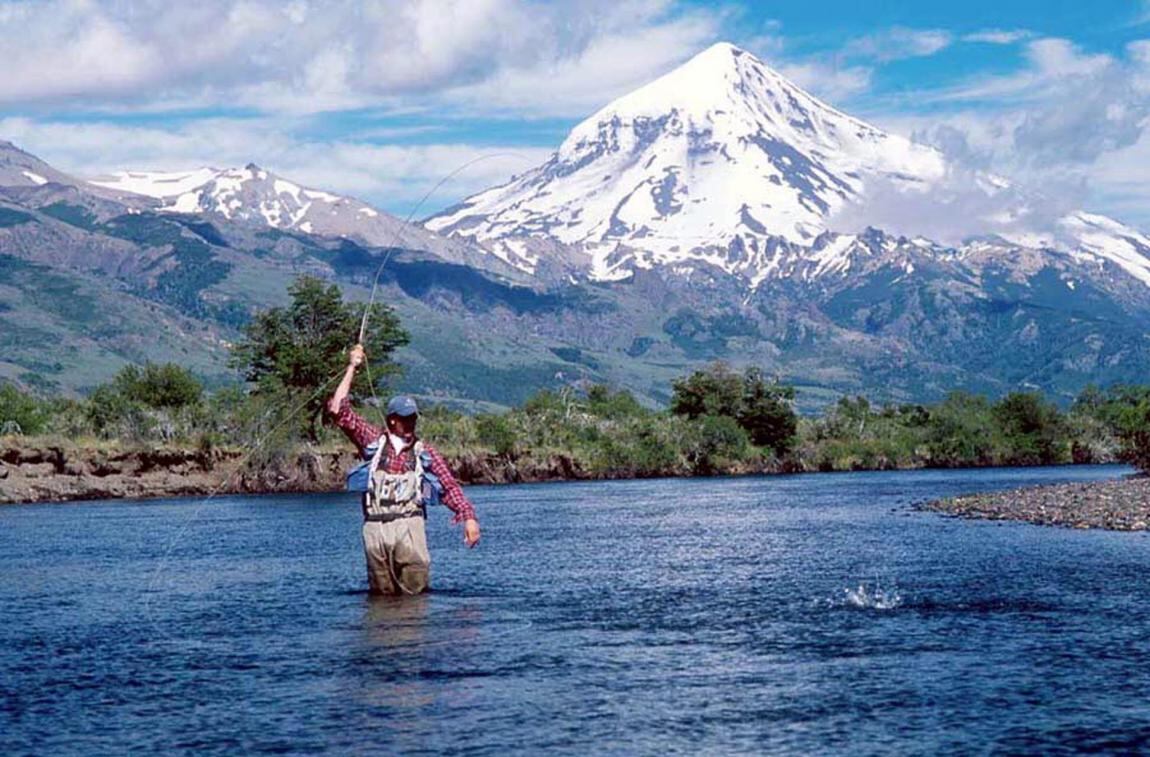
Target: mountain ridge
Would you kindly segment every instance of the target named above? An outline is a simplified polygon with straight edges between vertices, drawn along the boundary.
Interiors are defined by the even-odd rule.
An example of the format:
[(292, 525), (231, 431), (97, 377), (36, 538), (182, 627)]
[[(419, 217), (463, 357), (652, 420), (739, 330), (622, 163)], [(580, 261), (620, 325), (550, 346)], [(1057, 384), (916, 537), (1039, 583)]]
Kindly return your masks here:
[(89, 180), (95, 186), (119, 193), (148, 197), (160, 203), (159, 212), (207, 215), (282, 231), (336, 238), (346, 238), (368, 246), (414, 248), (427, 250), (445, 259), (485, 269), (506, 277), (521, 278), (519, 272), (475, 248), (472, 244), (430, 233), (419, 224), (397, 218), (358, 199), (304, 186), (262, 168), (253, 162), (241, 168), (200, 168), (187, 171), (150, 171), (128, 170)]

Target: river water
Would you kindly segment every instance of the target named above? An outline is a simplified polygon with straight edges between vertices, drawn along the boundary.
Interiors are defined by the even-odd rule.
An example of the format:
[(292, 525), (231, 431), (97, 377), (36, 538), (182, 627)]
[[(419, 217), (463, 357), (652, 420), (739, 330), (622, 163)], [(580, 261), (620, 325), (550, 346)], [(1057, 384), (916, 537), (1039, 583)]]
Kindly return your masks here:
[(962, 521), (912, 510), (913, 503), (941, 495), (1037, 483), (1117, 477), (1123, 467), (1073, 467), (471, 487), (485, 532), (480, 548), (466, 551), (444, 510), (430, 513), (434, 592), (419, 598), (381, 599), (366, 595), (357, 504), (349, 495), (274, 496), (0, 507), (0, 753), (220, 752), (665, 753), (1037, 751), (1150, 749), (1150, 542), (1145, 534), (1060, 530), (1020, 524)]

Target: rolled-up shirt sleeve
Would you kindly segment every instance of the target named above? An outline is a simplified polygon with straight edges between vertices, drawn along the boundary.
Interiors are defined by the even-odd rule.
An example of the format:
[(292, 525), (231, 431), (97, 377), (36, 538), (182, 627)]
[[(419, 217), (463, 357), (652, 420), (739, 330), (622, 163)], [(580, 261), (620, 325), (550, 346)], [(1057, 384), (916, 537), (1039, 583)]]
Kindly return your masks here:
[(471, 519), (476, 519), (476, 515), (472, 504), (468, 499), (441, 454), (433, 447), (425, 443), (424, 447), (431, 459), (431, 472), (438, 477), (443, 487), (442, 496), (442, 502), (455, 513), (451, 523), (455, 524)]
[(332, 417), (333, 421), (357, 447), (362, 456), (367, 447), (375, 443), (383, 434), (383, 430), (367, 421), (354, 411), (351, 406), (350, 399), (345, 397), (342, 401), (337, 412)]

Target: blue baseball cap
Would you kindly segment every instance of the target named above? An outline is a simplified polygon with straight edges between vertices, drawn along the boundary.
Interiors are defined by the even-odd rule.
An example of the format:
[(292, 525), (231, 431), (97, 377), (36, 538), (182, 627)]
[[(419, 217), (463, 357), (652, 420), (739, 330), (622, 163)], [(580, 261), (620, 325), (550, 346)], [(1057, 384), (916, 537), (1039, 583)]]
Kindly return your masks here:
[(387, 405), (387, 415), (410, 416), (418, 415), (418, 407), (415, 401), (412, 397), (405, 395), (399, 395), (390, 399)]

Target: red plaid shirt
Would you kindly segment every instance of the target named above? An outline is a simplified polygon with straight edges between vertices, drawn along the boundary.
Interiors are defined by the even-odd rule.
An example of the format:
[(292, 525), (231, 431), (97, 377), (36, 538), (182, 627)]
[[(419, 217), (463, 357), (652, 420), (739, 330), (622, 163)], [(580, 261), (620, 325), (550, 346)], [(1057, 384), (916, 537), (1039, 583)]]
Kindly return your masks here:
[[(473, 506), (467, 498), (440, 453), (425, 441), (423, 445), (431, 460), (431, 472), (438, 477), (443, 487), (442, 502), (455, 513), (452, 524), (476, 518)], [(344, 398), (334, 418), (335, 423), (357, 447), (361, 456), (370, 459), (367, 448), (377, 443), (388, 444), (384, 430), (367, 421), (354, 411), (348, 398)], [(397, 454), (387, 449), (381, 457), (381, 463), (388, 473), (401, 473), (409, 469), (409, 458), (412, 447), (408, 446)]]

